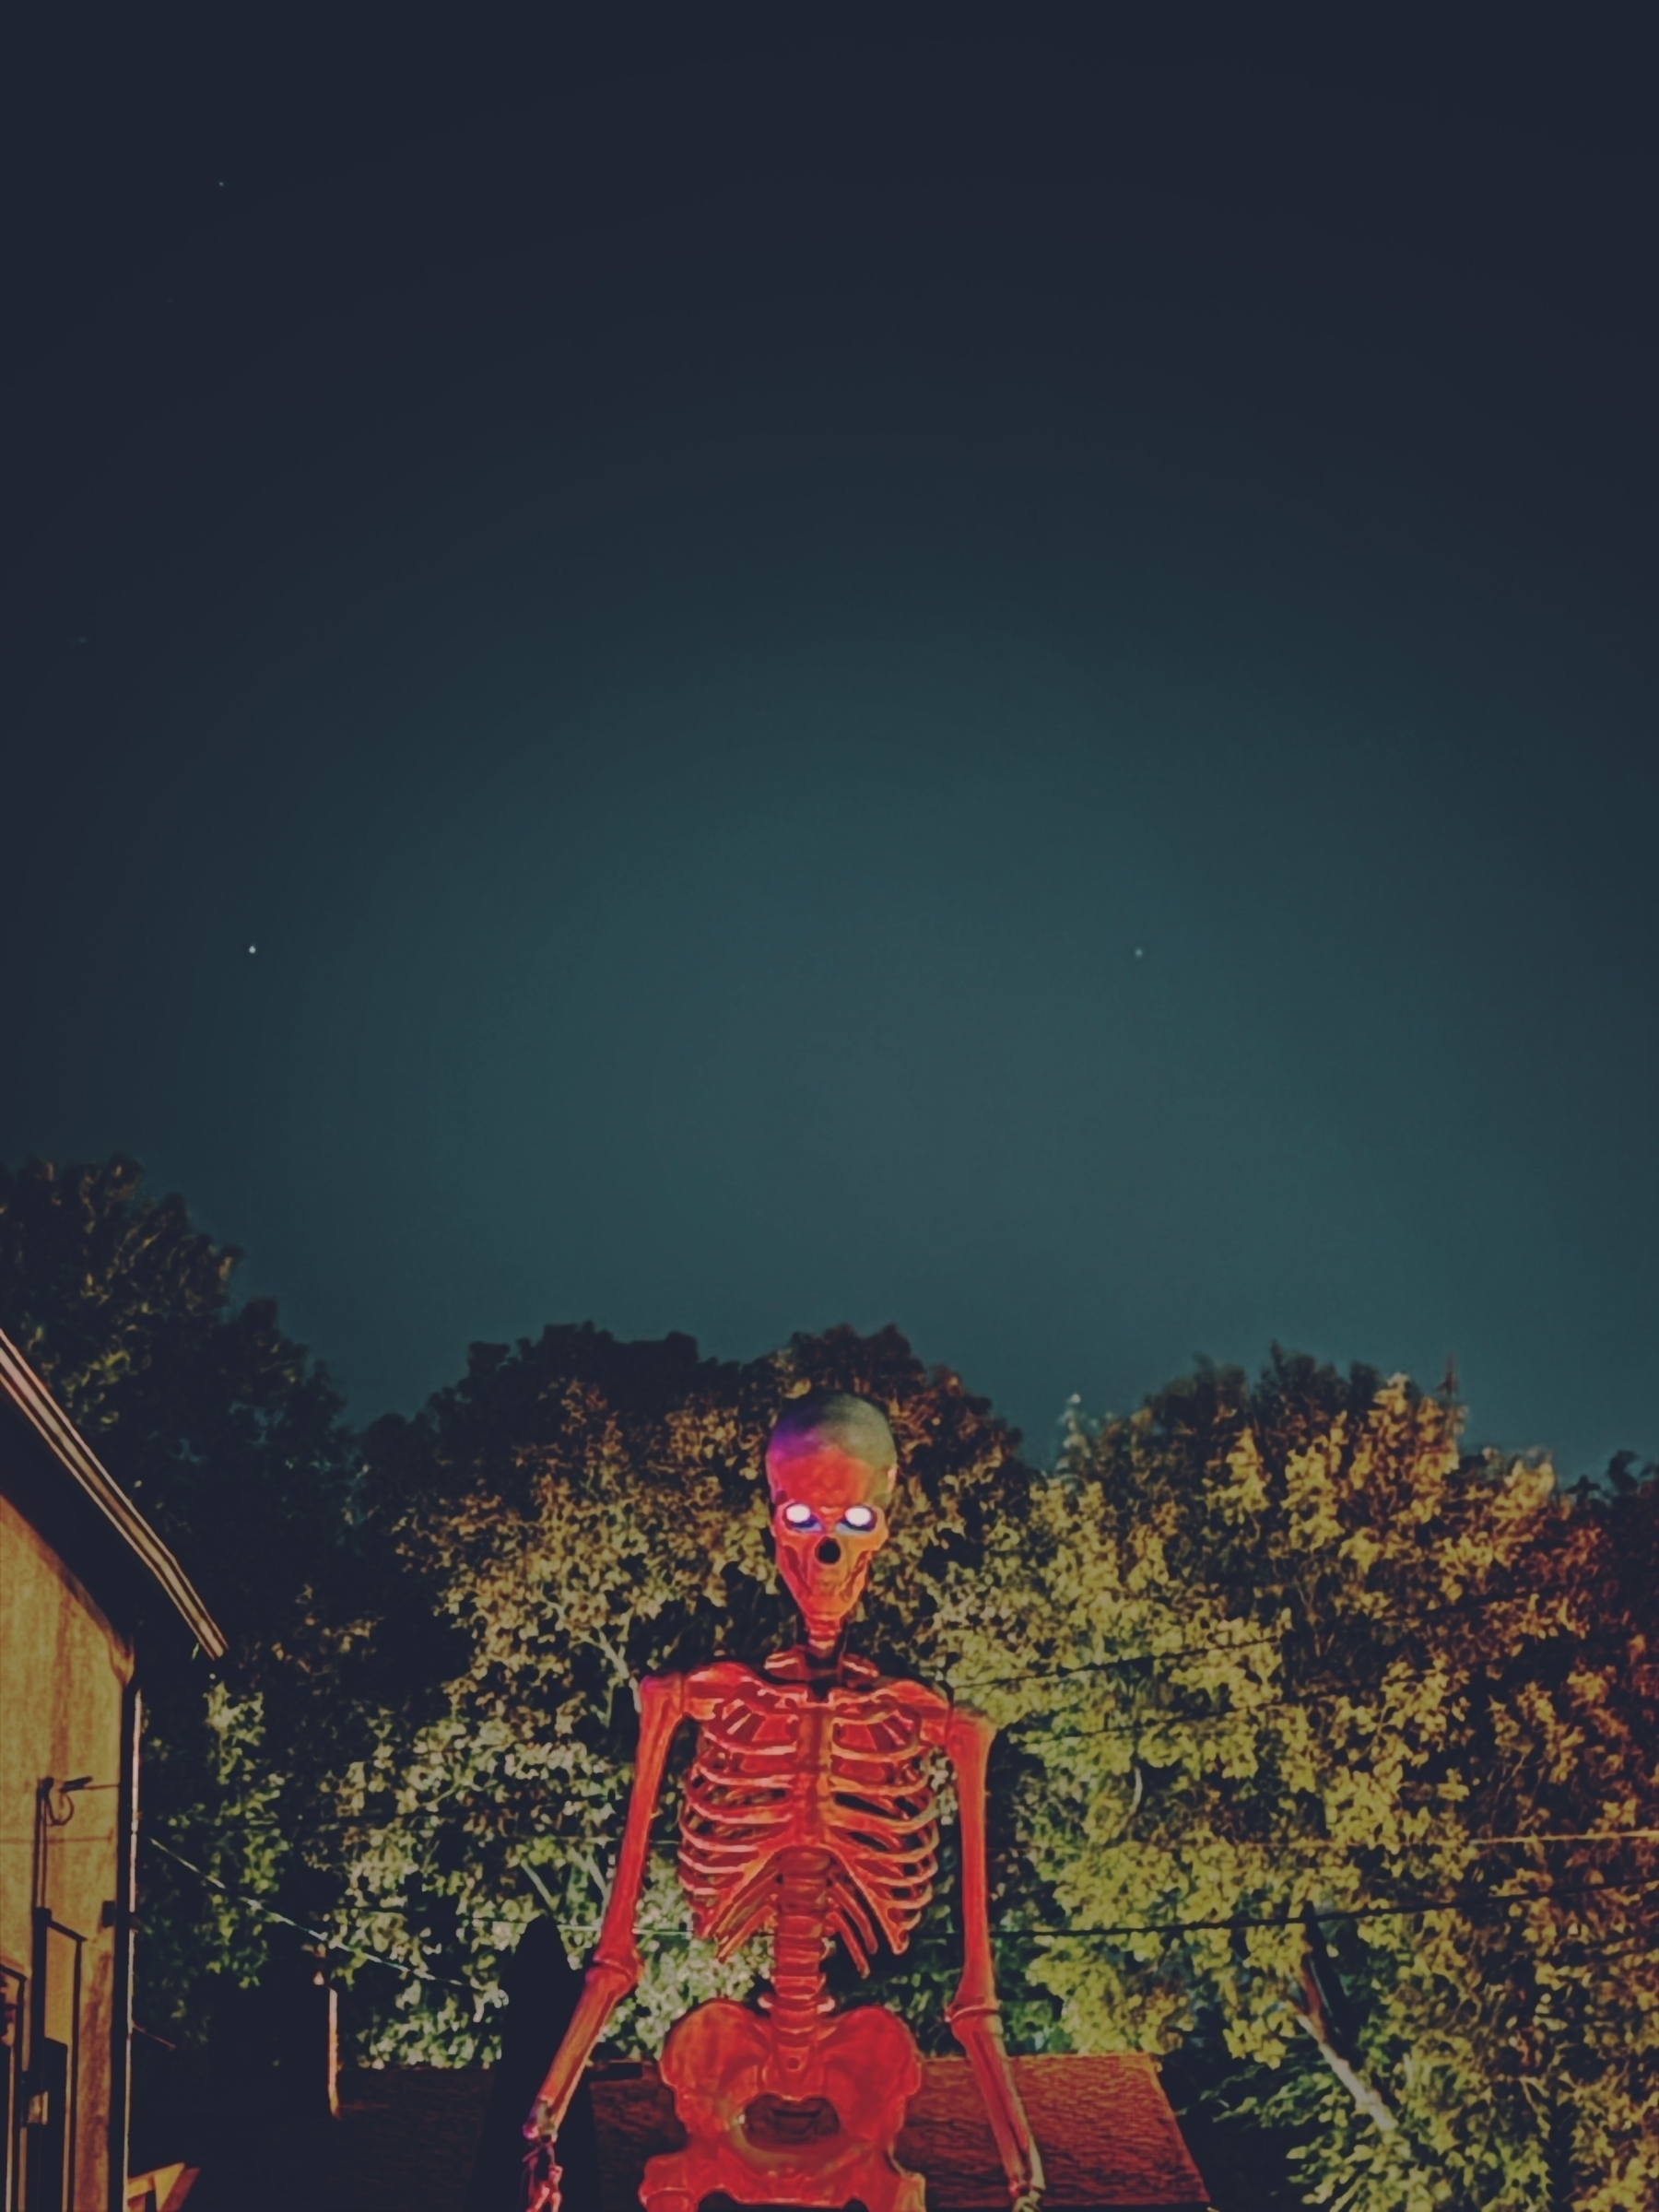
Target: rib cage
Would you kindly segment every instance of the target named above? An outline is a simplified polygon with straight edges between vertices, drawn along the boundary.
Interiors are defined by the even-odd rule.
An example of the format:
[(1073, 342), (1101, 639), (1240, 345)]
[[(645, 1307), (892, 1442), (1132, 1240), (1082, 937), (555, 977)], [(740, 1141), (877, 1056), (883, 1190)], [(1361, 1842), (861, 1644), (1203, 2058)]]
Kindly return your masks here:
[[(821, 1961), (834, 1938), (841, 1940), (861, 1973), (866, 1972), (878, 1939), (902, 1952), (931, 1895), (937, 1861), (939, 1822), (926, 1767), (947, 1710), (944, 1699), (914, 1684), (889, 1683), (853, 1662), (857, 1677), (820, 1693), (800, 1681), (773, 1682), (731, 1664), (705, 1668), (688, 1684), (700, 1731), (682, 1804), (679, 1872), (693, 1904), (694, 1926), (726, 1958), (752, 1936), (771, 1928), (774, 1935), (773, 2022), (782, 2028), (784, 2014), (823, 2010)], [(810, 1932), (801, 1923), (803, 1853), (821, 1858), (823, 1902), (807, 1988)]]

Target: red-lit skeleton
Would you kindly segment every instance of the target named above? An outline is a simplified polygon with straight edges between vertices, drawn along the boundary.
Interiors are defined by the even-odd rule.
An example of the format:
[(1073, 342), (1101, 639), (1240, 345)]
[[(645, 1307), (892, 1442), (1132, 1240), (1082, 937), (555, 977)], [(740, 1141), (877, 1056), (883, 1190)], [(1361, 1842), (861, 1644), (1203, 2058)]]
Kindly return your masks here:
[(841, 2206), (857, 2199), (871, 2212), (924, 2212), (924, 2181), (899, 2166), (893, 2148), (922, 2073), (910, 2030), (897, 2015), (873, 2005), (837, 2014), (824, 1984), (823, 1962), (838, 1938), (862, 1972), (880, 1939), (900, 1953), (932, 1894), (939, 1825), (926, 1770), (939, 1749), (953, 1766), (959, 1810), (964, 1969), (947, 2017), (971, 2063), (1018, 2212), (1035, 2212), (1043, 2173), (1002, 2041), (988, 1928), (984, 1783), (992, 1724), (922, 1684), (887, 1677), (844, 1651), (844, 1630), (886, 1535), (898, 1467), (888, 1424), (867, 1401), (841, 1394), (794, 1402), (775, 1427), (766, 1459), (779, 1567), (804, 1618), (806, 1642), (767, 1661), (764, 1675), (732, 1662), (643, 1681), (637, 1768), (613, 1890), (581, 2001), (528, 2122), (535, 2212), (557, 2212), (559, 2174), (550, 2148), (581, 2075), (612, 2010), (642, 1971), (633, 1924), (669, 1740), (682, 1720), (699, 1727), (683, 1803), (679, 1865), (698, 1930), (727, 1956), (753, 1935), (771, 1931), (771, 1983), (758, 2009), (724, 2000), (700, 2006), (671, 2029), (660, 2063), (688, 2138), (685, 2149), (650, 2159), (640, 2192), (647, 2212), (695, 2212), (704, 2196), (722, 2192), (740, 2205)]

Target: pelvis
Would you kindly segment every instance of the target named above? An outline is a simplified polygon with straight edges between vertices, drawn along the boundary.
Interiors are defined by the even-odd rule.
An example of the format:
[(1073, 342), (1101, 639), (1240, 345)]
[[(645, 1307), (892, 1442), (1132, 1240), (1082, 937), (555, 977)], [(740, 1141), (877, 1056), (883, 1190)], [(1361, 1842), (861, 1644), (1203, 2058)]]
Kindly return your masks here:
[(866, 2006), (826, 2019), (806, 2066), (780, 2096), (771, 2022), (765, 2015), (732, 2002), (716, 2000), (687, 2015), (669, 2031), (660, 2066), (689, 2139), (685, 2149), (650, 2159), (639, 2194), (648, 2212), (695, 2212), (704, 2197), (720, 2192), (741, 2205), (839, 2207), (857, 2199), (871, 2212), (924, 2212), (923, 2178), (900, 2167), (893, 2151), (911, 2099), (920, 2086), (922, 2067), (905, 2022), (885, 2008)]

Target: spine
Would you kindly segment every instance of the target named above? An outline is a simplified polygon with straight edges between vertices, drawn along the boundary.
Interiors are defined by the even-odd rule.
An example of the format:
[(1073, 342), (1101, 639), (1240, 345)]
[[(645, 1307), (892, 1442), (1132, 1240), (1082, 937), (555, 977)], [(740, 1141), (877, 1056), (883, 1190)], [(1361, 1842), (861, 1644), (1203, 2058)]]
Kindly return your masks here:
[(827, 2006), (823, 1964), (829, 1942), (827, 1927), (830, 1856), (821, 1849), (797, 1848), (781, 1853), (779, 1895), (773, 1933), (771, 2017), (775, 2061), (784, 2085), (796, 2082), (806, 2074)]

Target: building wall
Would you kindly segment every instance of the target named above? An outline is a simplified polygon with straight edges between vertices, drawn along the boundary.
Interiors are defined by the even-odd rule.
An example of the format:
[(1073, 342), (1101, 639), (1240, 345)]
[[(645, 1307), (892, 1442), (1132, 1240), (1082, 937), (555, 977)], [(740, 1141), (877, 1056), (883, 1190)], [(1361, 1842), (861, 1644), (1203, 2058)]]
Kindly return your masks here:
[[(38, 1786), (41, 1779), (89, 1776), (98, 1787), (76, 1794), (68, 1823), (50, 1830), (46, 1849), (46, 1900), (55, 1920), (84, 1934), (73, 2212), (107, 2212), (116, 1931), (105, 1924), (105, 1908), (119, 1896), (119, 1821), (123, 1697), (133, 1670), (133, 1652), (83, 1587), (9, 1500), (0, 1495), (0, 1959), (21, 1973), (30, 1971), (31, 1866)], [(48, 2037), (72, 2042), (71, 1977), (75, 1947), (62, 1937), (50, 1938)]]

